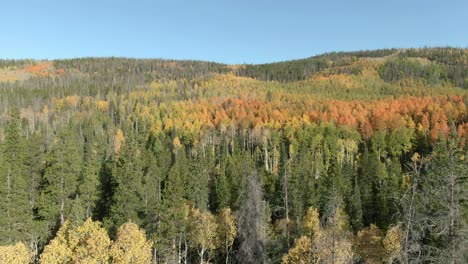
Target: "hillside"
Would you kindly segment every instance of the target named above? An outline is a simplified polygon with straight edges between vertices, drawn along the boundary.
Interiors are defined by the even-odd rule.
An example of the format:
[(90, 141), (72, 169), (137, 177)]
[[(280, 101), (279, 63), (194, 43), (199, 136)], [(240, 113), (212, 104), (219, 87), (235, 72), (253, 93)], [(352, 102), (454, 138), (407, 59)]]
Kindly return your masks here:
[(0, 260), (10, 252), (19, 252), (34, 262), (60, 259), (64, 262), (116, 261), (138, 251), (125, 241), (139, 241), (144, 263), (154, 260), (159, 263), (254, 263), (389, 263), (442, 262), (448, 257), (461, 263), (468, 258), (467, 221), (468, 161), (468, 49), (446, 48), (401, 49), (329, 53), (299, 60), (257, 65), (227, 65), (213, 62), (118, 58), (86, 58), (46, 61), (0, 59)]

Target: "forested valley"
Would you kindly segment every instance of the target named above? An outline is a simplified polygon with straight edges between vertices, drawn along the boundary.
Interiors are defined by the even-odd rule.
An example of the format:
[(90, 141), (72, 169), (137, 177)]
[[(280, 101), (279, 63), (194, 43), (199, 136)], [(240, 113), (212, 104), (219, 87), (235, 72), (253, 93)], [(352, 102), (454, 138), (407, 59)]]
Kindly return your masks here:
[(468, 49), (443, 48), (401, 49), (329, 53), (299, 60), (257, 65), (227, 65), (213, 62), (118, 58), (85, 58), (47, 61), (25, 60), (0, 60), (0, 263), (304, 263), (468, 263)]

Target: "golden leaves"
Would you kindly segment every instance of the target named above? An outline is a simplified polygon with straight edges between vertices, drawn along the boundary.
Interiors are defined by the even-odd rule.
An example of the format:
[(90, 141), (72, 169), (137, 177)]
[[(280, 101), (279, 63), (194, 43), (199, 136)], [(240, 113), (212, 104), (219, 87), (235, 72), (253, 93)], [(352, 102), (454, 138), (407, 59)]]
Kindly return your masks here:
[(107, 234), (106, 230), (102, 228), (100, 222), (93, 222), (89, 217), (82, 225), (77, 227), (69, 233), (69, 237), (70, 245), (74, 247), (74, 253), (72, 258), (74, 262), (79, 263), (107, 263), (109, 256), (109, 251), (108, 249), (111, 243), (110, 239)]
[(125, 138), (121, 129), (117, 129), (117, 131), (114, 137), (114, 151), (115, 153), (119, 153), (122, 146), (125, 141)]
[(144, 230), (140, 229), (137, 224), (131, 223), (127, 223), (118, 228), (117, 238), (111, 247), (110, 254), (112, 259), (112, 263), (123, 264), (142, 264), (151, 262), (152, 255), (152, 251), (153, 242), (146, 240), (146, 236)]
[(19, 242), (14, 245), (2, 246), (0, 246), (0, 263), (5, 264), (26, 264), (30, 263), (33, 255), (32, 252), (21, 242)]
[(220, 211), (220, 212), (217, 218), (217, 233), (219, 244), (224, 244), (229, 247), (233, 244), (234, 240), (237, 235), (237, 229), (236, 222), (232, 214), (232, 212), (230, 208), (225, 208)]
[(391, 226), (388, 230), (386, 235), (384, 239), (383, 238), (383, 243), (385, 251), (386, 252), (389, 263), (392, 263), (394, 259), (396, 259), (400, 256), (401, 252), (401, 243), (403, 236), (398, 226)]
[(283, 256), (282, 259), (282, 263), (287, 264), (308, 264), (317, 263), (314, 258), (313, 255), (311, 248), (311, 243), (312, 245), (311, 239), (307, 236), (303, 236), (301, 237), (295, 241), (295, 246), (289, 250), (288, 254)]
[[(100, 222), (95, 222), (88, 218), (81, 226), (72, 226), (68, 220), (64, 223), (57, 233), (55, 238), (46, 246), (40, 258), (40, 263), (87, 263), (94, 264), (109, 263), (110, 259), (114, 263), (133, 263), (138, 264), (151, 262), (151, 258), (152, 242), (146, 240), (145, 232), (139, 228), (136, 224), (131, 223), (127, 223), (121, 226), (118, 230), (116, 241), (112, 243), (108, 235), (106, 230), (102, 227)], [(12, 262), (16, 264), (21, 262)]]
[(45, 248), (40, 258), (40, 263), (66, 263), (70, 262), (77, 263), (108, 263), (109, 257), (109, 249), (111, 242), (105, 229), (101, 227), (100, 222), (94, 222), (90, 219), (87, 219), (82, 225), (77, 227), (71, 226), (70, 222), (66, 221), (59, 230), (56, 236)]
[(51, 240), (42, 253), (40, 259), (39, 263), (43, 264), (52, 263), (66, 263), (71, 261), (72, 255), (72, 249), (69, 247), (67, 238), (68, 234), (68, 230), (70, 225), (70, 221), (66, 221), (61, 227), (58, 231), (55, 238)]
[(203, 250), (212, 250), (218, 247), (217, 243), (217, 239), (216, 232), (218, 228), (216, 218), (209, 212), (201, 212), (196, 208), (191, 207), (189, 215), (189, 239), (194, 245), (199, 247)]
[(309, 207), (304, 217), (303, 218), (302, 224), (303, 232), (312, 238), (316, 238), (319, 234), (320, 230), (320, 223), (319, 214), (317, 208), (311, 207)]

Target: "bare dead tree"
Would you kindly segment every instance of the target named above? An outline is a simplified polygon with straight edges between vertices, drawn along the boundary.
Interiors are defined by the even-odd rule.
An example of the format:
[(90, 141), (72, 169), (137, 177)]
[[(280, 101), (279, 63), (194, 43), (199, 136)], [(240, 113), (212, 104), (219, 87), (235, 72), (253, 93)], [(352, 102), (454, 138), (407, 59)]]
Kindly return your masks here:
[(263, 199), (262, 188), (259, 176), (254, 172), (246, 178), (242, 202), (239, 213), (238, 228), (238, 233), (240, 245), (237, 257), (239, 263), (243, 263), (247, 264), (252, 263), (266, 263), (268, 262), (266, 254), (265, 245), (266, 236), (265, 231), (265, 207)]

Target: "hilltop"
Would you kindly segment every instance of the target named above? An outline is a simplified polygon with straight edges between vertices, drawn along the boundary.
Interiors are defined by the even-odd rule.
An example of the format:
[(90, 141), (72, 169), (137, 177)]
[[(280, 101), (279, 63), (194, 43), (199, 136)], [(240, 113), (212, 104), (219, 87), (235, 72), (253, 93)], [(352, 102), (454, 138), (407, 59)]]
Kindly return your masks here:
[(468, 166), (468, 50), (453, 48), (422, 48), (328, 53), (304, 59), (257, 65), (228, 65), (214, 62), (119, 58), (84, 58), (60, 60), (0, 60), (0, 263), (8, 257), (48, 261), (54, 260), (115, 263), (118, 259), (140, 257), (146, 264), (152, 259), (159, 263), (269, 263), (312, 263), (315, 259), (328, 263), (390, 263), (443, 262), (449, 257), (461, 263), (466, 261), (468, 210), (466, 202)]

